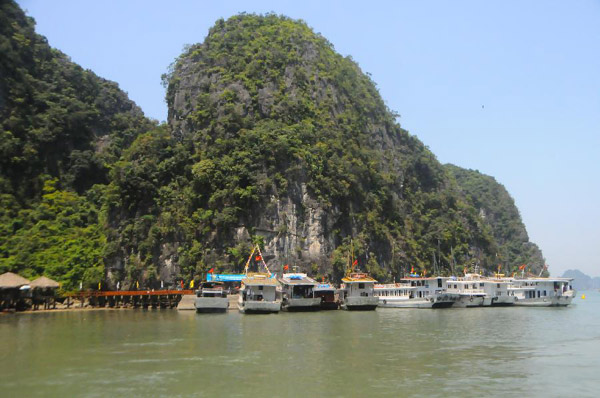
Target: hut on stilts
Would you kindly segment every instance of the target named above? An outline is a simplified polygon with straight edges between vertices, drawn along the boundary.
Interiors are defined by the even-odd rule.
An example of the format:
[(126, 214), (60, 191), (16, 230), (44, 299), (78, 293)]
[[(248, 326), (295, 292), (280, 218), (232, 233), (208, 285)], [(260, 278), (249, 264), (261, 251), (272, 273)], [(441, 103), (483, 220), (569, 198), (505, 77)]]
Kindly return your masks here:
[(30, 282), (29, 280), (11, 272), (6, 272), (0, 276), (0, 311), (5, 311), (24, 310), (27, 306), (22, 293), (24, 287), (28, 287)]
[(33, 309), (37, 310), (42, 303), (45, 311), (47, 309), (56, 308), (56, 290), (60, 287), (59, 283), (49, 278), (43, 276), (36, 279), (29, 284), (32, 290), (32, 301)]

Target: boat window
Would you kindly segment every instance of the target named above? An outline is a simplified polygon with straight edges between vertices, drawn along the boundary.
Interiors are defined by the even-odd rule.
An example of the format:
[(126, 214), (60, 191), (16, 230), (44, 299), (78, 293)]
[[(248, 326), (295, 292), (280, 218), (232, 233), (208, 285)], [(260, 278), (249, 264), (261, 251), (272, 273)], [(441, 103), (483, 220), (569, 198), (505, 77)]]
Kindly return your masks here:
[(366, 284), (363, 283), (359, 283), (358, 286), (359, 289), (364, 289), (364, 285)]
[(497, 285), (497, 288), (500, 288), (501, 286), (499, 282)]
[(541, 294), (541, 292), (539, 291), (537, 291), (537, 297), (540, 298)]
[(480, 287), (483, 287), (484, 285), (484, 283), (480, 283)]
[(258, 285), (258, 290), (263, 290), (263, 286), (261, 284), (259, 287)]
[(544, 297), (545, 296), (547, 296), (547, 292), (545, 289), (543, 292)]
[(442, 285), (442, 279), (440, 278), (438, 278), (438, 287), (440, 287), (441, 289)]

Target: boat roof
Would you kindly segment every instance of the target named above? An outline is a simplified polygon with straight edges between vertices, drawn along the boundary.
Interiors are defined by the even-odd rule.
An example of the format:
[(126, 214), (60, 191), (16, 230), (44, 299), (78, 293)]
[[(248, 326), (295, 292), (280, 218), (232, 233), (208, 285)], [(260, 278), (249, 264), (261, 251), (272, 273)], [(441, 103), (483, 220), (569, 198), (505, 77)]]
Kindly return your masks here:
[(366, 273), (362, 273), (354, 272), (356, 273), (351, 273), (343, 278), (341, 279), (345, 283), (366, 283), (364, 282), (371, 283), (376, 283), (377, 281), (367, 274)]
[(397, 283), (394, 283), (390, 284), (377, 284), (375, 285), (375, 289), (407, 289), (416, 290), (418, 286), (412, 286), (408, 284)]
[(282, 276), (280, 282), (282, 283), (292, 285), (315, 285), (317, 282), (313, 279), (309, 277), (304, 273), (287, 273)]
[(277, 286), (278, 284), (277, 280), (273, 277), (268, 274), (262, 273), (250, 273), (241, 281), (244, 285), (251, 286), (257, 286), (261, 285), (268, 286)]
[(206, 281), (201, 283), (201, 288), (222, 288), (224, 287), (224, 283), (223, 282), (213, 281)]
[(538, 277), (534, 278), (517, 278), (513, 279), (513, 282), (570, 282), (574, 280), (574, 278), (551, 278)]
[(313, 291), (335, 291), (336, 289), (332, 284), (326, 283), (320, 283), (322, 284), (318, 284), (314, 287)]
[(400, 279), (401, 281), (405, 280), (409, 281), (420, 280), (429, 280), (446, 279), (450, 279), (447, 277), (436, 276), (426, 277), (417, 277), (407, 276), (409, 277), (404, 277)]

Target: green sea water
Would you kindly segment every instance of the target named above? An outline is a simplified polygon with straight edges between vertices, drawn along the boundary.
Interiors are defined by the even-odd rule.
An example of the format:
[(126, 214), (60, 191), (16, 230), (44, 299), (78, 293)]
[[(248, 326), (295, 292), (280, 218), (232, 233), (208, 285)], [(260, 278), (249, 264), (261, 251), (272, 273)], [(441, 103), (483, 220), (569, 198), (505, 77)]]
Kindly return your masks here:
[(224, 314), (200, 314), (170, 310), (127, 310), (81, 311), (0, 315), (0, 397), (248, 397), (252, 396), (315, 397), (406, 397), (561, 396), (600, 397), (600, 293), (585, 291), (586, 299), (582, 301), (580, 293), (568, 308), (485, 308), (434, 310), (404, 309), (380, 309), (370, 312), (281, 313), (276, 315), (244, 315), (234, 311)]

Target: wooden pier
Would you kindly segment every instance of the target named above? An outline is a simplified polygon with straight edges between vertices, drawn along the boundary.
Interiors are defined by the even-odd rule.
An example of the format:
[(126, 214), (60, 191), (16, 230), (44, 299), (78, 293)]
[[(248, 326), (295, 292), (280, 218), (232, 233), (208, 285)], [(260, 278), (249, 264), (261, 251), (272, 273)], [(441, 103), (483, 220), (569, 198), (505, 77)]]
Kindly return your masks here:
[(84, 291), (66, 295), (65, 303), (67, 308), (78, 305), (84, 308), (87, 300), (87, 305), (93, 307), (124, 308), (176, 308), (183, 295), (193, 295), (196, 293), (192, 290), (138, 290), (134, 291)]

